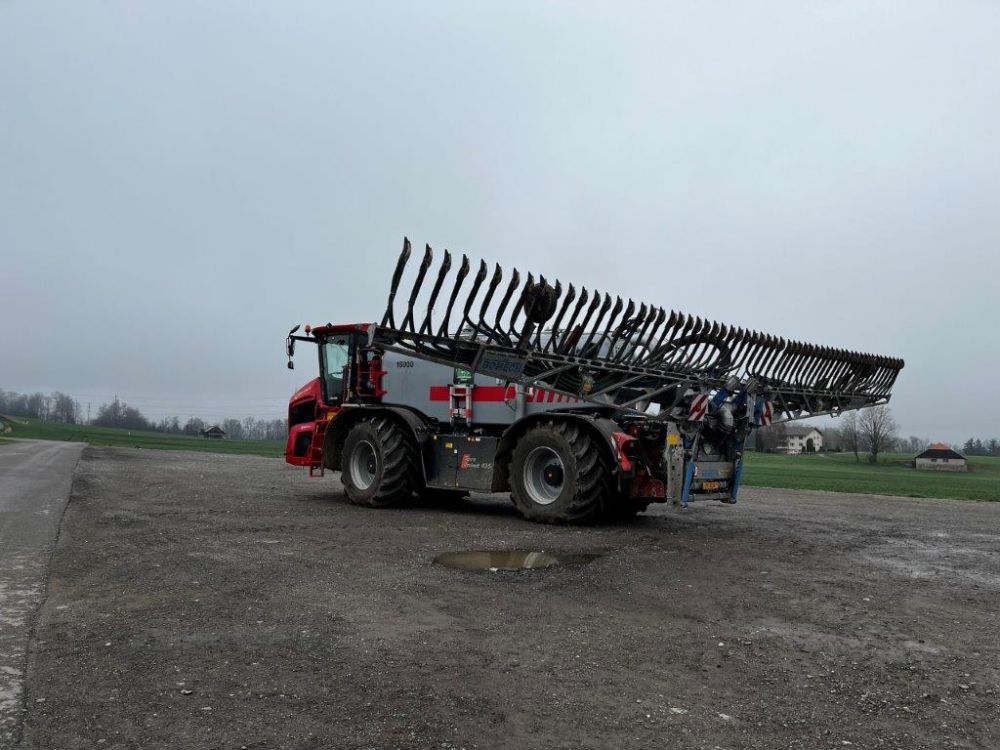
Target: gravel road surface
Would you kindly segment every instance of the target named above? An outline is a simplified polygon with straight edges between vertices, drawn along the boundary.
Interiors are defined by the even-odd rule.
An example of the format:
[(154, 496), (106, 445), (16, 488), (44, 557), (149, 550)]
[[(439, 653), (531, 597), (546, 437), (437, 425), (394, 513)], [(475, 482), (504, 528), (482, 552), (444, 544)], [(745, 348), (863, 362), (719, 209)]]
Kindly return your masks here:
[[(275, 459), (88, 447), (77, 469), (29, 659), (22, 748), (510, 748), (722, 748), (1000, 748), (1000, 504), (749, 489), (738, 506), (706, 505), (679, 512), (664, 508), (617, 526), (588, 528), (539, 526), (520, 520), (504, 497), (485, 495), (460, 508), (363, 509), (347, 504), (334, 477), (315, 480)], [(494, 549), (601, 555), (586, 564), (523, 572), (460, 572), (432, 562), (443, 552)]]
[(18, 721), (22, 713), (23, 672), (32, 619), (43, 597), (47, 568), (69, 492), (73, 471), (84, 444), (25, 441), (17, 441), (0, 446), (0, 749), (15, 743)]

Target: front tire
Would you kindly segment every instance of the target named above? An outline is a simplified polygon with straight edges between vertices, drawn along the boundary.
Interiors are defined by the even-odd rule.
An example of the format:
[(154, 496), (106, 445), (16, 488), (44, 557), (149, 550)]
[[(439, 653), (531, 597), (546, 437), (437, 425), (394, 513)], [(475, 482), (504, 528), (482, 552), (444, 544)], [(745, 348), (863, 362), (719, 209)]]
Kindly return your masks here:
[(512, 455), (510, 480), (513, 501), (524, 517), (530, 520), (552, 523), (588, 523), (598, 520), (614, 493), (615, 479), (610, 453), (583, 426), (569, 422), (549, 422), (530, 429), (520, 440)]
[(351, 428), (345, 440), (341, 460), (341, 475), (345, 493), (352, 504), (370, 507), (387, 507), (400, 504), (410, 499), (420, 482), (419, 458), (415, 442), (402, 426), (387, 417), (375, 417), (358, 422)]

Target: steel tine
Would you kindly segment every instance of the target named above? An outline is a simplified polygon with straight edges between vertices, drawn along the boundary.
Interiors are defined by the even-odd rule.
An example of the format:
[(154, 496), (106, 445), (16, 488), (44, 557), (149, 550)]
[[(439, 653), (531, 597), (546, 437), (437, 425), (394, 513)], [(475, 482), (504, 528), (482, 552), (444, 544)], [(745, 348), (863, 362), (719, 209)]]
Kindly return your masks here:
[(790, 379), (801, 358), (803, 351), (802, 345), (798, 342), (794, 341), (789, 341), (782, 355), (774, 365), (772, 378), (779, 381)]
[(774, 337), (768, 334), (762, 334), (761, 348), (757, 357), (753, 363), (754, 373), (760, 378), (767, 379), (768, 371), (766, 365), (768, 361), (773, 355), (778, 346), (778, 340)]
[(639, 329), (651, 308), (647, 308), (646, 303), (641, 303), (639, 310), (635, 317), (630, 320), (627, 325), (624, 336), (620, 344), (618, 353), (614, 357), (614, 362), (623, 362), (634, 353), (634, 339)]
[(734, 370), (744, 377), (748, 375), (747, 363), (753, 353), (756, 343), (757, 333), (749, 329), (744, 330), (737, 357), (734, 363)]
[(462, 323), (459, 332), (455, 335), (460, 335), (463, 327), (467, 325), (475, 329), (475, 322), (470, 318), (470, 313), (480, 288), (488, 273), (488, 268), (484, 260), (480, 260), (480, 265), (474, 280), (464, 307)]
[(432, 325), (432, 311), (446, 276), (450, 269), (451, 265), (451, 256), (448, 250), (445, 250), (443, 260), (430, 296), (427, 305), (425, 318), (419, 329), (419, 333), (423, 333), (432, 334), (433, 330)]
[(652, 349), (650, 344), (666, 317), (666, 313), (663, 308), (654, 308), (650, 308), (650, 313), (647, 318), (646, 322), (637, 338), (631, 357), (627, 360), (630, 364), (637, 365), (650, 355)]
[(726, 325), (715, 321), (709, 335), (705, 349), (702, 354), (701, 358), (698, 362), (699, 369), (707, 369), (714, 366), (723, 353), (721, 343), (724, 343), (727, 332)]
[(675, 311), (671, 310), (667, 319), (664, 325), (660, 330), (659, 336), (655, 344), (649, 347), (649, 351), (643, 359), (643, 363), (651, 363), (657, 356), (664, 342), (677, 322), (678, 315)]
[(564, 332), (560, 339), (559, 345), (557, 351), (562, 354), (568, 354), (568, 350), (572, 343), (575, 322), (582, 308), (587, 302), (589, 298), (587, 289), (583, 287), (579, 298), (570, 319), (567, 324)]
[(477, 329), (492, 338), (489, 334), (489, 330), (485, 320), (485, 314), (497, 288), (502, 280), (502, 268), (496, 263), (494, 273), (487, 288), (483, 302), (480, 308), (480, 314)]
[(560, 324), (567, 310), (576, 296), (576, 291), (573, 285), (570, 284), (559, 311), (551, 329), (549, 340), (545, 346), (545, 350), (549, 350), (556, 351), (558, 344), (558, 338), (560, 334)]
[(672, 365), (682, 368), (686, 368), (689, 355), (689, 350), (691, 338), (696, 335), (701, 328), (702, 324), (700, 317), (696, 317), (689, 316), (689, 324), (682, 333), (682, 335), (675, 343), (675, 349), (671, 357), (670, 361)]
[(738, 353), (733, 364), (733, 369), (738, 372), (744, 375), (748, 374), (748, 369), (747, 364), (753, 354), (757, 345), (758, 337), (757, 332), (750, 329), (742, 330), (742, 335)]
[(825, 366), (826, 362), (823, 346), (813, 345), (812, 350), (811, 359), (808, 366), (802, 376), (802, 380), (805, 385), (810, 388), (815, 388), (820, 374)]
[(890, 358), (883, 358), (883, 364), (878, 382), (879, 395), (888, 395), (899, 369), (898, 360)]
[[(615, 306), (611, 308), (611, 315), (608, 316), (608, 321), (601, 332), (601, 336), (597, 340), (598, 351), (603, 347), (605, 343), (611, 340), (611, 334), (621, 322), (618, 317), (625, 305), (621, 297), (615, 297)], [(608, 355), (612, 351), (608, 349)]]
[(819, 346), (818, 363), (808, 377), (812, 388), (823, 388), (825, 389), (832, 363), (831, 356), (831, 350), (829, 347)]
[(663, 331), (657, 345), (646, 359), (648, 365), (654, 365), (658, 362), (662, 364), (667, 353), (670, 349), (671, 343), (678, 335), (683, 328), (685, 320), (685, 313), (679, 312), (671, 311), (671, 317)]
[[(716, 321), (712, 321), (707, 332), (702, 334), (697, 356), (693, 363), (694, 367), (699, 370), (706, 369), (711, 361), (713, 353), (717, 356), (718, 348), (718, 342), (721, 332), (721, 324)], [(707, 326), (710, 321), (706, 321)]]
[(394, 318), (394, 300), (406, 265), (409, 259), (411, 252), (411, 244), (408, 238), (404, 237), (404, 241), (403, 248), (397, 261), (396, 267), (392, 278), (386, 311), (381, 325), (396, 328)]
[(508, 323), (509, 334), (512, 341), (516, 342), (518, 335), (516, 324), (517, 319), (525, 304), (529, 290), (533, 288), (534, 284), (533, 274), (529, 272), (511, 314)]
[(705, 364), (705, 368), (711, 372), (720, 376), (729, 370), (732, 352), (730, 342), (735, 331), (735, 327), (724, 324), (720, 324), (719, 331), (715, 337), (713, 346), (714, 358)]
[(772, 364), (784, 350), (787, 344), (786, 340), (780, 337), (776, 337), (772, 339), (772, 347), (770, 352), (761, 365), (761, 371), (766, 374), (773, 371)]
[(639, 361), (649, 350), (647, 335), (651, 338), (653, 337), (666, 316), (665, 311), (661, 308), (656, 308), (650, 307), (649, 314), (637, 338), (636, 345), (631, 356), (628, 361), (633, 364)]
[(817, 381), (817, 375), (823, 368), (825, 364), (825, 360), (823, 347), (817, 345), (809, 344), (805, 360), (799, 369), (798, 376), (799, 382), (806, 388), (814, 388)]
[(744, 340), (744, 331), (741, 327), (732, 326), (726, 341), (727, 357), (724, 368), (724, 372), (728, 374), (735, 374), (736, 360), (738, 351)]
[(515, 268), (511, 279), (496, 312), (494, 323), (494, 331), (499, 338), (509, 340), (509, 335), (502, 329), (502, 317), (512, 297), (520, 282), (520, 276), (518, 270)]
[(689, 369), (694, 370), (699, 368), (704, 350), (706, 348), (705, 341), (710, 337), (713, 324), (709, 319), (704, 319), (699, 329), (692, 333), (691, 337), (691, 345), (688, 350), (687, 358), (685, 364)]
[(769, 351), (771, 344), (771, 337), (761, 332), (758, 336), (757, 345), (754, 349), (746, 364), (747, 372), (752, 376), (757, 377), (759, 374), (758, 362), (762, 361), (765, 355)]
[(425, 252), (418, 270), (417, 276), (413, 286), (411, 292), (408, 302), (407, 313), (402, 322), (401, 329), (416, 332), (415, 328), (414, 313), (414, 305), (425, 278), (428, 269), (432, 263), (433, 259), (433, 251), (428, 243), (425, 247)]
[(671, 348), (666, 362), (672, 367), (679, 365), (683, 360), (683, 348), (685, 345), (685, 341), (695, 326), (697, 320), (693, 315), (688, 314), (683, 325), (678, 333), (679, 335), (671, 339), (670, 346)]
[[(461, 287), (470, 270), (470, 264), (467, 256), (463, 253), (462, 262), (456, 277), (443, 321), (437, 336), (446, 337), (451, 335), (448, 329), (452, 310)], [(459, 325), (459, 330), (461, 329), (461, 325)]]
[(635, 304), (632, 299), (628, 299), (628, 301), (623, 312), (620, 320), (609, 342), (608, 353), (608, 357), (614, 357), (614, 353), (619, 341), (624, 334), (635, 308)]
[[(580, 333), (578, 344), (588, 332), (590, 321), (594, 313), (602, 303), (602, 293), (595, 291), (592, 297), (591, 302), (586, 311), (583, 320), (579, 323)], [(575, 346), (577, 356), (583, 356), (583, 346)]]
[[(603, 297), (602, 303), (597, 317), (590, 329), (585, 342), (580, 350), (588, 350), (593, 342), (596, 335), (608, 311), (611, 307), (611, 296), (605, 293)], [(595, 298), (601, 295), (595, 295)]]
[(817, 373), (816, 380), (817, 385), (823, 387), (824, 389), (831, 390), (831, 385), (835, 373), (839, 363), (835, 356), (835, 350), (824, 346), (823, 351), (824, 365)]
[(790, 380), (795, 384), (802, 387), (808, 387), (809, 382), (808, 377), (814, 365), (815, 349), (813, 345), (803, 342), (800, 346), (800, 353), (796, 360), (790, 374)]

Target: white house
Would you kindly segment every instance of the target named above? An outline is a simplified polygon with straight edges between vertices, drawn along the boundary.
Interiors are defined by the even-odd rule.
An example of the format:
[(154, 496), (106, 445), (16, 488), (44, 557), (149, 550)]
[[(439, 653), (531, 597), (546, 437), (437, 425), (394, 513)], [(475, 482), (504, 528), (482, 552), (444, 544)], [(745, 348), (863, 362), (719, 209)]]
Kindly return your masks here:
[(964, 471), (968, 470), (966, 458), (959, 453), (943, 443), (935, 443), (929, 448), (915, 457), (914, 462), (915, 469), (950, 471)]
[(799, 454), (805, 452), (820, 452), (823, 448), (823, 435), (821, 431), (814, 427), (787, 425), (786, 430), (786, 436), (782, 443), (777, 446), (777, 450), (790, 454)]

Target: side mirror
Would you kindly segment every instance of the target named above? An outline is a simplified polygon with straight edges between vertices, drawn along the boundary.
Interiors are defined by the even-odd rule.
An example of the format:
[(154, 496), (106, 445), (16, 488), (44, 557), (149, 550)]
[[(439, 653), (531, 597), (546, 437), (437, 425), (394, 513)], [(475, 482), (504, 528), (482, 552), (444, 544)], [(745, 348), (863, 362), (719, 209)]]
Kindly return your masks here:
[(286, 340), (286, 353), (288, 358), (287, 369), (294, 369), (294, 363), (292, 359), (294, 355), (295, 347), (295, 340), (292, 335), (301, 327), (297, 325), (291, 329)]

